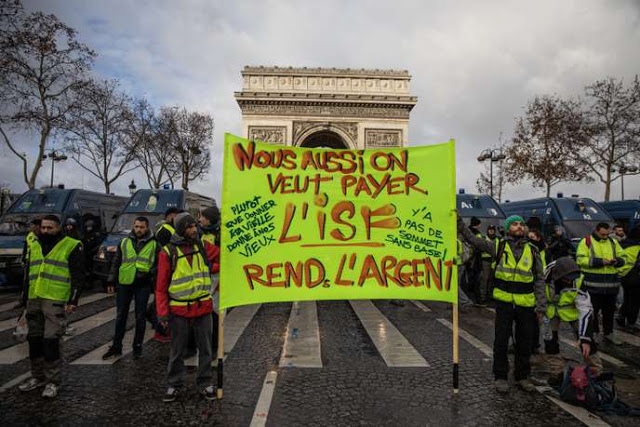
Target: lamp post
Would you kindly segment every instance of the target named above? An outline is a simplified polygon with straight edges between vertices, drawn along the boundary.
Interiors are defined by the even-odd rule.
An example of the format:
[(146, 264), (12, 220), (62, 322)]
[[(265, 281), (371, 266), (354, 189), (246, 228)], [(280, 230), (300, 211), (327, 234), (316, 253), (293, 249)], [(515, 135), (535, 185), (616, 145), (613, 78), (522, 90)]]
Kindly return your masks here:
[(42, 158), (45, 159), (50, 158), (52, 163), (51, 170), (51, 176), (50, 187), (53, 188), (54, 176), (54, 172), (55, 162), (67, 160), (67, 156), (62, 152), (57, 151), (52, 149), (46, 154), (44, 154)]
[(493, 199), (493, 163), (495, 162), (505, 160), (506, 156), (501, 149), (484, 149), (480, 154), (477, 159), (479, 162), (483, 162), (486, 160), (490, 160), (490, 195)]
[[(621, 176), (621, 199), (624, 200), (624, 178), (625, 174), (629, 173), (634, 174), (638, 171), (638, 167), (634, 166), (633, 165), (629, 166), (623, 164), (619, 164), (617, 170)], [(611, 170), (615, 172), (615, 169)]]
[(133, 179), (132, 180), (128, 187), (129, 189), (130, 195), (133, 195), (135, 192), (137, 188), (137, 187)]

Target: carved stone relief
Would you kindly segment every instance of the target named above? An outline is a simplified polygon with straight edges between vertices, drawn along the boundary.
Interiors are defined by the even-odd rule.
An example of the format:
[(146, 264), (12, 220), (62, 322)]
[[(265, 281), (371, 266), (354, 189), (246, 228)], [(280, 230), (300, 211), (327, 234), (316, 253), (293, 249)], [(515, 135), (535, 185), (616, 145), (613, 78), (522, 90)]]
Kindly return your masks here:
[(250, 140), (256, 140), (261, 141), (268, 142), (279, 145), (286, 145), (286, 127), (274, 126), (249, 126), (248, 132), (248, 136)]
[(316, 116), (339, 117), (387, 118), (392, 118), (409, 119), (410, 108), (392, 108), (384, 106), (357, 106), (333, 105), (277, 104), (241, 103), (241, 109), (244, 115), (273, 115)]
[(402, 130), (384, 129), (365, 129), (365, 148), (393, 148), (402, 146)]

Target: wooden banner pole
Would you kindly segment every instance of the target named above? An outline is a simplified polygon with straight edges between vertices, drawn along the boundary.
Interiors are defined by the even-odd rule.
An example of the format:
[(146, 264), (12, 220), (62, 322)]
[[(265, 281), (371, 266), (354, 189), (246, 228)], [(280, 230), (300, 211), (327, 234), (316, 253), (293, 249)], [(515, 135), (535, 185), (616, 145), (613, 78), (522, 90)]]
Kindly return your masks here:
[(452, 321), (453, 325), (453, 393), (456, 394), (459, 392), (459, 321), (458, 317), (459, 313), (458, 309), (459, 305), (456, 303), (452, 306), (453, 317)]
[(217, 370), (217, 398), (222, 400), (223, 394), (223, 374), (224, 352), (224, 328), (225, 310), (219, 310), (218, 327), (218, 348), (217, 355), (218, 359)]

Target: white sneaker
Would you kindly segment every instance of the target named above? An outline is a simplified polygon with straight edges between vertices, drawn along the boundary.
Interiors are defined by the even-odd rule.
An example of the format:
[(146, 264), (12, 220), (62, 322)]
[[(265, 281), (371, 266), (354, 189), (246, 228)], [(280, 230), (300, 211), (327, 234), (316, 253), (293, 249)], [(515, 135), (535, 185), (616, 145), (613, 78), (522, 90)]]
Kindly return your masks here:
[(18, 385), (18, 389), (22, 392), (26, 392), (31, 391), (37, 388), (43, 387), (47, 384), (45, 383), (47, 382), (39, 380), (33, 377), (30, 377)]
[(53, 398), (57, 396), (58, 392), (58, 386), (52, 383), (47, 383), (42, 393), (42, 397), (47, 398)]

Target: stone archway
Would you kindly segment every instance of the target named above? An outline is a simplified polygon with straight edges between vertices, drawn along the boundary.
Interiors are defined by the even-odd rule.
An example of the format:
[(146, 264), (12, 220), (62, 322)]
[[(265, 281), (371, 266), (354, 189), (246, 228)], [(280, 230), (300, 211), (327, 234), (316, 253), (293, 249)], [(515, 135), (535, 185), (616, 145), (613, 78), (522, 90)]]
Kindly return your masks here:
[(338, 134), (332, 131), (322, 130), (310, 134), (300, 143), (299, 147), (316, 148), (343, 149), (347, 149), (349, 147), (342, 137)]

